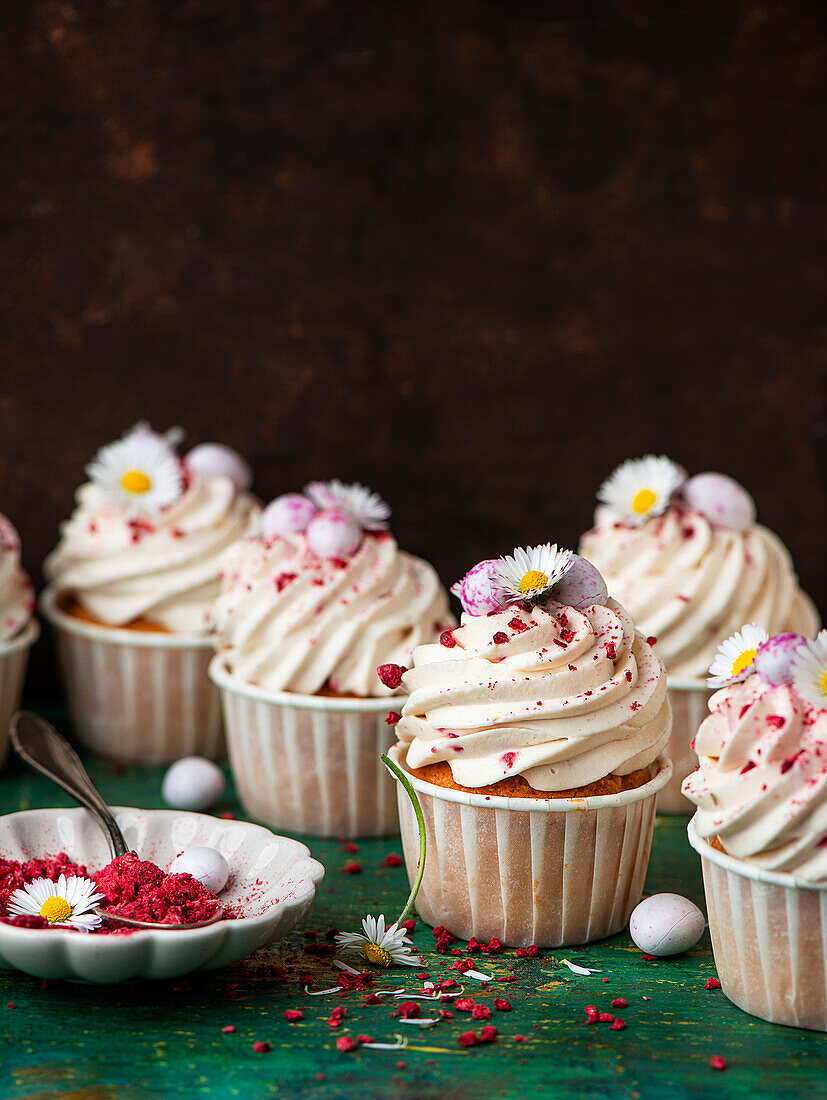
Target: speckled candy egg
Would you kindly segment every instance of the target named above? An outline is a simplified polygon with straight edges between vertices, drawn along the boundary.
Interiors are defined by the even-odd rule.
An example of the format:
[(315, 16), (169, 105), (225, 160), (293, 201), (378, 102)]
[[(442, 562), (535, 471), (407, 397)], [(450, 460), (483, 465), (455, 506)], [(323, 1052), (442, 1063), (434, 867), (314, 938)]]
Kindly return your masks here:
[(349, 512), (342, 508), (332, 507), (319, 512), (308, 525), (306, 533), (309, 547), (319, 558), (347, 558), (356, 553), (362, 543), (363, 535), (362, 528)]
[(178, 809), (194, 811), (200, 811), (208, 809), (215, 805), (224, 790), (225, 782), (224, 774), (215, 762), (202, 757), (190, 756), (178, 760), (167, 770), (162, 783), (162, 797), (169, 806)]
[(755, 503), (749, 493), (738, 482), (724, 474), (710, 472), (696, 475), (688, 480), (683, 487), (682, 496), (685, 503), (689, 508), (706, 516), (713, 525), (745, 533), (754, 525), (756, 517)]
[(766, 683), (776, 687), (784, 685), (791, 686), (793, 682), (792, 663), (797, 650), (807, 640), (802, 636), (791, 631), (773, 636), (758, 647), (753, 664), (754, 669)]
[(169, 868), (169, 873), (182, 874), (187, 873), (200, 882), (208, 890), (216, 894), (223, 890), (229, 878), (230, 868), (224, 856), (216, 850), (208, 847), (197, 846), (184, 850), (172, 863)]
[(482, 617), (505, 606), (505, 600), (498, 582), (496, 572), (496, 564), (494, 560), (485, 560), (474, 566), (456, 586), (455, 593), (459, 598), (465, 611), (472, 616)]
[(672, 893), (660, 893), (649, 897), (638, 904), (631, 916), (629, 930), (634, 943), (645, 953), (660, 956), (667, 956), (685, 952), (698, 943), (704, 931), (705, 919), (699, 908), (686, 898)]
[(586, 559), (578, 555), (573, 555), (571, 565), (564, 575), (551, 589), (551, 597), (556, 601), (570, 607), (581, 610), (594, 604), (605, 605), (608, 598), (608, 589), (600, 572)]
[(253, 480), (252, 470), (244, 458), (233, 449), (221, 444), (213, 443), (205, 443), (197, 446), (188, 453), (185, 460), (187, 465), (198, 474), (205, 477), (213, 477), (224, 476), (233, 481), (238, 491), (245, 491), (249, 489)]
[(265, 538), (270, 539), (293, 533), (304, 533), (312, 519), (317, 515), (318, 509), (308, 497), (298, 493), (290, 493), (275, 498), (263, 511), (260, 518), (260, 531)]

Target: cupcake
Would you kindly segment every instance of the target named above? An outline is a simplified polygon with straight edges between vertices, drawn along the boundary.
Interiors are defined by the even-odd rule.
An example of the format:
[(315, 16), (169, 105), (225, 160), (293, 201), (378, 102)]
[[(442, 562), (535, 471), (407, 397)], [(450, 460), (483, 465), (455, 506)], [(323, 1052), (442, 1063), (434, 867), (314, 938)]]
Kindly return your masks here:
[(698, 808), (689, 826), (690, 841), (701, 857), (713, 952), (723, 991), (735, 1004), (751, 1014), (772, 1022), (827, 1031), (827, 694), (827, 630), (811, 642), (789, 633), (771, 638), (752, 625), (726, 641), (710, 671), (721, 688), (709, 699), (709, 714), (701, 724), (694, 742), (701, 766), (683, 782), (683, 793)]
[(654, 639), (668, 672), (673, 714), (673, 733), (668, 752), (674, 766), (674, 778), (659, 799), (660, 811), (689, 813), (693, 807), (680, 794), (680, 783), (696, 764), (689, 742), (705, 713), (708, 693), (703, 679), (719, 643), (745, 622), (755, 622), (771, 633), (792, 631), (812, 636), (820, 622), (810, 598), (800, 589), (788, 551), (773, 533), (755, 522), (755, 506), (748, 492), (723, 474), (705, 473), (687, 479), (686, 472), (666, 458), (650, 456), (622, 464), (600, 488), (594, 528), (583, 535), (579, 550), (604, 575), (611, 594), (629, 610), (642, 633)]
[(101, 449), (86, 470), (89, 481), (78, 490), (76, 509), (62, 528), (60, 542), (43, 566), (50, 583), (43, 595), (42, 610), (53, 627), (76, 734), (83, 746), (118, 760), (151, 763), (171, 761), (185, 755), (221, 756), (224, 750), (219, 698), (206, 673), (212, 652), (208, 611), (219, 590), (220, 561), (226, 549), (251, 531), (260, 508), (249, 492), (250, 468), (235, 452), (216, 444), (199, 445), (182, 460), (176, 451), (181, 432), (157, 433), (140, 423), (120, 440)]
[[(570, 945), (606, 937), (623, 928), (642, 893), (650, 849), (657, 793), (669, 778), (672, 768), (662, 754), (672, 728), (664, 668), (623, 607), (608, 597), (601, 577), (583, 558), (547, 544), (475, 566), (456, 588), (464, 609), (460, 626), (417, 648), (401, 680), (408, 697), (396, 728), (398, 743), (391, 755), (417, 790), (427, 828), (427, 860), (416, 907), (425, 920), (463, 939), (495, 937), (506, 945)], [(410, 876), (418, 859), (418, 834), (414, 815), (400, 786), (399, 795), (403, 843)]]
[(378, 758), (394, 741), (391, 722), (402, 700), (389, 699), (400, 686), (391, 673), (380, 679), (376, 667), (407, 664), (415, 647), (436, 639), (456, 622), (449, 613), (447, 595), (431, 565), (400, 550), (388, 528), (389, 506), (362, 486), (312, 482), (303, 493), (276, 498), (262, 513), (260, 535), (243, 540), (225, 557), (221, 593), (212, 610), (217, 653), (209, 672), (222, 693), (230, 758), (239, 795), (248, 813), (272, 827), (319, 835), (383, 835), (398, 830), (392, 783)]
[(8, 731), (11, 718), (20, 703), (29, 649), (39, 636), (39, 626), (31, 616), (35, 606), (32, 583), (20, 565), (20, 542), (16, 529), (4, 516), (0, 515), (0, 766), (4, 762), (8, 749)]

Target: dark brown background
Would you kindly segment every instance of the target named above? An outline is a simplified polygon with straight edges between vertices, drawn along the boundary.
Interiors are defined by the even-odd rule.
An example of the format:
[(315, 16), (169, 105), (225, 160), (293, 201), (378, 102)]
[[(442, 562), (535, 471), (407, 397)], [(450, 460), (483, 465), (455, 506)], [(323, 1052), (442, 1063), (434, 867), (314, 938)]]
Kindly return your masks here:
[[(823, 100), (827, 55), (820, 5), (714, 2), (646, 4), (307, 2), (5, 0), (2, 78), (2, 276), (0, 505), (21, 529), (27, 565), (36, 576), (93, 450), (144, 416), (159, 428), (180, 422), (193, 442), (219, 438), (250, 457), (265, 499), (318, 475), (361, 479), (391, 500), (399, 542), (433, 560), (447, 582), (477, 560), (538, 539), (573, 545), (590, 518), (596, 486), (620, 459), (663, 450), (690, 468), (727, 470), (753, 490), (762, 520), (780, 533), (823, 611), (827, 607), (825, 229)], [(53, 691), (47, 647), (41, 645), (30, 691)]]

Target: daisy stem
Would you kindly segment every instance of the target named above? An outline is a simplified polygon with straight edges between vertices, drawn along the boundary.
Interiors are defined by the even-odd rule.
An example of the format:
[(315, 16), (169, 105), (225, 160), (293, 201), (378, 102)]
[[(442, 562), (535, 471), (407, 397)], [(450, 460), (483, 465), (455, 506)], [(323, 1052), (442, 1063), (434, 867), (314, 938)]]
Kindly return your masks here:
[(424, 820), (420, 804), (414, 789), (407, 777), (397, 765), (386, 755), (382, 753), (380, 760), (397, 780), (402, 784), (411, 802), (417, 820), (419, 831), (419, 854), (416, 875), (409, 897), (396, 923), (400, 924), (407, 918), (413, 907), (424, 874), (426, 851), (426, 834)]

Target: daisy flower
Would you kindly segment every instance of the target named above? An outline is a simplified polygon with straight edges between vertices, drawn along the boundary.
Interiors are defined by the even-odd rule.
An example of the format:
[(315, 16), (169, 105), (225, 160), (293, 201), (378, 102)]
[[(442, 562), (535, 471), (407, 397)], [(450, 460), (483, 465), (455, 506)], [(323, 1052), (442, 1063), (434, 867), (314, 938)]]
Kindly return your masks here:
[(753, 664), (759, 646), (769, 638), (768, 632), (756, 624), (752, 623), (745, 626), (720, 644), (709, 668), (710, 675), (707, 680), (707, 685), (715, 690), (743, 680), (754, 670)]
[(387, 968), (393, 965), (420, 967), (424, 965), (422, 957), (412, 953), (412, 943), (405, 930), (396, 922), (386, 929), (384, 914), (376, 918), (368, 914), (362, 921), (363, 933), (339, 933), (336, 937), (338, 952), (359, 951), (370, 964)]
[(601, 485), (597, 495), (599, 501), (607, 505), (633, 527), (640, 525), (650, 518), (661, 515), (667, 508), (673, 495), (685, 479), (685, 474), (677, 465), (664, 456), (647, 455), (642, 458), (629, 460), (620, 465)]
[(389, 505), (377, 494), (358, 483), (346, 485), (337, 479), (325, 482), (313, 481), (304, 488), (305, 495), (321, 510), (333, 507), (341, 507), (348, 511), (364, 530), (381, 530), (387, 528), (387, 521), (391, 513)]
[(102, 918), (94, 912), (95, 907), (105, 896), (96, 891), (94, 882), (79, 876), (67, 877), (61, 873), (57, 882), (47, 878), (38, 878), (22, 888), (14, 890), (9, 897), (6, 907), (10, 916), (42, 916), (51, 924), (71, 927), (90, 932), (101, 924)]
[(798, 648), (792, 664), (793, 686), (801, 697), (819, 709), (827, 709), (827, 629), (822, 629), (814, 640), (808, 640)]
[(570, 550), (558, 549), (556, 544), (547, 543), (534, 547), (516, 548), (512, 556), (506, 556), (496, 561), (496, 576), (500, 586), (509, 602), (522, 599), (536, 599), (547, 593), (552, 586), (563, 577), (571, 566), (574, 556)]
[(184, 482), (180, 463), (172, 446), (162, 437), (139, 425), (120, 440), (102, 447), (86, 469), (87, 476), (98, 486), (113, 507), (122, 507), (134, 513), (152, 514), (175, 502), (183, 492)]

